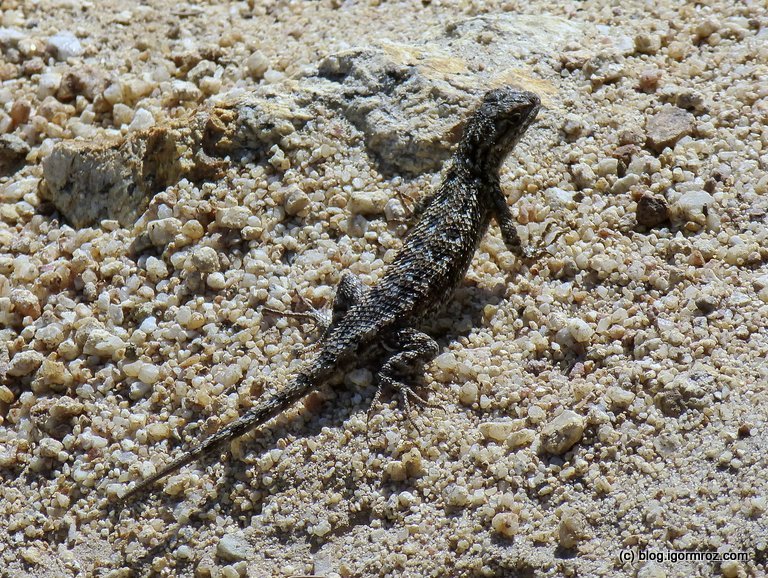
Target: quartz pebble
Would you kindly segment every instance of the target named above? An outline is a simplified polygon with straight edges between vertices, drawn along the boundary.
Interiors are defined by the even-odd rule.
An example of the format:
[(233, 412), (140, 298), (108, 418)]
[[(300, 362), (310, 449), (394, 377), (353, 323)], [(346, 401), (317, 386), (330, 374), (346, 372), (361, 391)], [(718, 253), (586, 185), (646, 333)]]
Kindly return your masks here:
[(567, 451), (572, 447), (581, 439), (584, 432), (585, 424), (583, 417), (570, 410), (566, 410), (542, 428), (541, 434), (541, 440), (544, 450), (549, 453), (555, 455), (561, 455)]
[(103, 357), (114, 358), (118, 357), (126, 348), (125, 342), (119, 337), (103, 329), (94, 329), (89, 333), (87, 338), (83, 347), (83, 352), (87, 355), (95, 355)]
[(62, 31), (48, 38), (47, 44), (47, 48), (58, 60), (65, 60), (69, 58), (80, 56), (83, 52), (83, 48), (79, 40), (70, 31)]

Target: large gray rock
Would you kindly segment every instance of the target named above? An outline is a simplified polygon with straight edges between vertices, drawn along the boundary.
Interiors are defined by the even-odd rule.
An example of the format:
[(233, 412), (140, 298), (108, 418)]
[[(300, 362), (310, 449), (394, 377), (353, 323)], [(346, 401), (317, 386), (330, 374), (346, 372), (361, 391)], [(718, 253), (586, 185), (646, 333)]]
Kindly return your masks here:
[(466, 114), (489, 88), (510, 84), (540, 92), (552, 92), (552, 86), (529, 75), (530, 64), (549, 67), (554, 74), (560, 47), (584, 33), (581, 26), (561, 18), (549, 16), (505, 16), (479, 17), (448, 25), (431, 33), (422, 43), (415, 45), (384, 43), (377, 47), (355, 48), (328, 57), (321, 62), (315, 75), (304, 80), (309, 83), (324, 79), (328, 85), (318, 84), (331, 106), (338, 108), (351, 124), (364, 133), (367, 150), (379, 161), (380, 169), (390, 173), (416, 174), (437, 170), (447, 158), (460, 133)]
[(66, 219), (75, 227), (90, 226), (104, 219), (116, 219), (123, 227), (131, 226), (146, 208), (152, 196), (184, 178), (194, 181), (219, 178), (226, 166), (222, 158), (228, 155), (235, 158), (244, 153), (268, 149), (307, 121), (311, 116), (276, 99), (255, 96), (214, 105), (199, 112), (190, 119), (133, 133), (128, 138), (102, 139), (94, 142), (66, 141), (57, 144), (43, 163), (45, 185), (42, 189), (43, 196), (51, 201)]

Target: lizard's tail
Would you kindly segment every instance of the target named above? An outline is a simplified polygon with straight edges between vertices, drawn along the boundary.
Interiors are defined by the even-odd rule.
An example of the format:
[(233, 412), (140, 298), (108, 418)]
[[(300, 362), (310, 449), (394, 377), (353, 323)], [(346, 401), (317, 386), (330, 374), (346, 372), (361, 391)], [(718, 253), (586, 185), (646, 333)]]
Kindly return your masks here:
[(144, 491), (157, 481), (185, 466), (215, 451), (228, 442), (244, 434), (274, 417), (307, 394), (313, 387), (312, 382), (306, 374), (299, 374), (292, 383), (249, 410), (236, 420), (179, 456), (154, 474), (140, 481), (126, 493), (122, 496), (121, 501), (125, 502)]

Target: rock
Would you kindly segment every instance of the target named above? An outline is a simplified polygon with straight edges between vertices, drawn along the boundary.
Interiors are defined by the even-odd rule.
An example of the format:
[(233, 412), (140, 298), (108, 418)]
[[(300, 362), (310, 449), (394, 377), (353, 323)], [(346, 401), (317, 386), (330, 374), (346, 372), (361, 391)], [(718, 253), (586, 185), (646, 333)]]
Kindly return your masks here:
[(264, 152), (306, 123), (312, 116), (289, 96), (270, 98), (252, 96), (220, 103), (201, 111), (190, 120), (178, 121), (162, 126), (152, 126), (154, 119), (149, 111), (138, 108), (129, 127), (133, 132), (126, 138), (101, 138), (88, 142), (69, 141), (56, 144), (43, 162), (44, 185), (41, 190), (42, 196), (52, 202), (70, 224), (77, 228), (90, 226), (105, 219), (117, 220), (124, 227), (132, 226), (146, 208), (152, 196), (184, 178), (195, 181), (220, 177), (227, 163), (222, 158), (227, 156), (236, 158), (250, 152)]
[(580, 440), (584, 432), (585, 424), (583, 417), (570, 410), (566, 410), (553, 420), (544, 426), (540, 435), (543, 449), (547, 452), (554, 455), (561, 455), (567, 451)]
[(691, 222), (702, 226), (706, 224), (709, 213), (709, 208), (714, 202), (714, 197), (705, 191), (690, 191), (682, 195), (673, 206), (671, 212), (671, 216), (677, 220)]
[(650, 228), (656, 227), (668, 221), (669, 217), (668, 206), (664, 197), (649, 194), (645, 194), (637, 202), (636, 216), (638, 224)]
[(378, 191), (356, 191), (352, 193), (348, 204), (348, 208), (352, 214), (360, 214), (368, 216), (373, 215), (378, 215), (383, 213), (389, 198), (385, 191), (376, 190)]
[(46, 48), (53, 56), (59, 60), (65, 60), (71, 57), (75, 57), (80, 56), (83, 52), (82, 46), (78, 39), (70, 32), (66, 31), (61, 31), (48, 39)]
[(253, 558), (254, 554), (250, 545), (242, 535), (238, 534), (225, 534), (219, 541), (217, 545), (217, 556), (227, 561), (234, 562)]
[(226, 208), (221, 208), (216, 210), (216, 222), (220, 227), (232, 229), (243, 229), (247, 224), (252, 212), (246, 207), (230, 207)]
[(112, 334), (106, 330), (97, 328), (90, 331), (83, 347), (83, 352), (87, 355), (95, 355), (101, 357), (116, 359), (120, 357), (126, 346), (122, 339)]
[(526, 75), (523, 63), (528, 61), (550, 66), (556, 59), (556, 48), (584, 34), (583, 27), (575, 22), (552, 16), (497, 15), (472, 18), (437, 29), (421, 43), (414, 45), (385, 43), (373, 48), (355, 48), (327, 57), (319, 66), (316, 77), (325, 81), (331, 101), (352, 124), (365, 135), (365, 144), (384, 172), (414, 174), (438, 170), (450, 154), (452, 146), (459, 136), (465, 115), (489, 87), (505, 84), (516, 84), (522, 87), (540, 87), (546, 92), (542, 82)]
[(44, 358), (42, 354), (36, 351), (30, 350), (17, 353), (11, 360), (7, 370), (7, 375), (14, 377), (23, 377), (31, 374), (37, 370), (42, 363)]
[(649, 147), (658, 153), (667, 147), (673, 147), (679, 140), (685, 136), (693, 134), (695, 126), (694, 116), (690, 113), (677, 107), (666, 107), (648, 119), (646, 125), (646, 133), (647, 143)]
[(18, 171), (24, 165), (27, 154), (30, 152), (30, 148), (25, 141), (13, 134), (0, 135), (0, 177), (4, 176), (8, 176)]

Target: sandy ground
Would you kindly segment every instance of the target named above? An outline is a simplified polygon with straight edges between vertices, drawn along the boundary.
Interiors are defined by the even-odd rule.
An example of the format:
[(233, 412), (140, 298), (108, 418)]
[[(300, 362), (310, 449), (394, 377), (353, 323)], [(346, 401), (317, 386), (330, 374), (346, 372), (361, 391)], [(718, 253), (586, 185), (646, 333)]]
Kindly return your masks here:
[[(768, 21), (763, 2), (711, 2), (682, 6), (674, 2), (381, 2), (124, 3), (39, 0), (2, 3), (0, 80), (0, 305), (0, 573), (4, 576), (762, 576), (768, 573), (767, 419), (768, 395)], [(323, 59), (354, 47), (419, 45), (429, 37), (466, 66), (470, 80), (515, 61), (515, 79), (545, 96), (545, 110), (503, 169), (502, 182), (526, 241), (547, 251), (531, 266), (515, 262), (492, 225), (464, 282), (429, 329), (441, 344), (441, 355), (426, 367), (422, 390), (444, 409), (421, 408), (410, 426), (394, 399), (385, 398), (366, 438), (366, 413), (375, 390), (371, 367), (352, 371), (267, 426), (233, 443), (231, 453), (184, 469), (130, 506), (116, 506), (116, 497), (128, 486), (286, 382), (299, 364), (296, 348), (311, 341), (311, 327), (261, 314), (259, 306), (294, 309), (300, 294), (317, 307), (330, 303), (340, 272), (350, 270), (370, 285), (378, 279), (404, 238), (410, 197), (423, 198), (440, 182), (440, 164), (414, 175), (392, 149), (375, 149), (375, 126), (358, 125), (336, 111), (317, 109), (289, 146), (228, 161), (219, 179), (181, 179), (158, 194), (136, 226), (111, 221), (73, 229), (41, 191), (42, 163), (59, 140), (117, 138), (174, 122), (224, 94), (295, 90), (289, 79), (310, 76)], [(505, 37), (524, 14), (538, 51), (522, 55), (529, 37)], [(459, 127), (464, 114), (454, 106), (437, 119)], [(718, 558), (684, 560), (681, 553)]]

